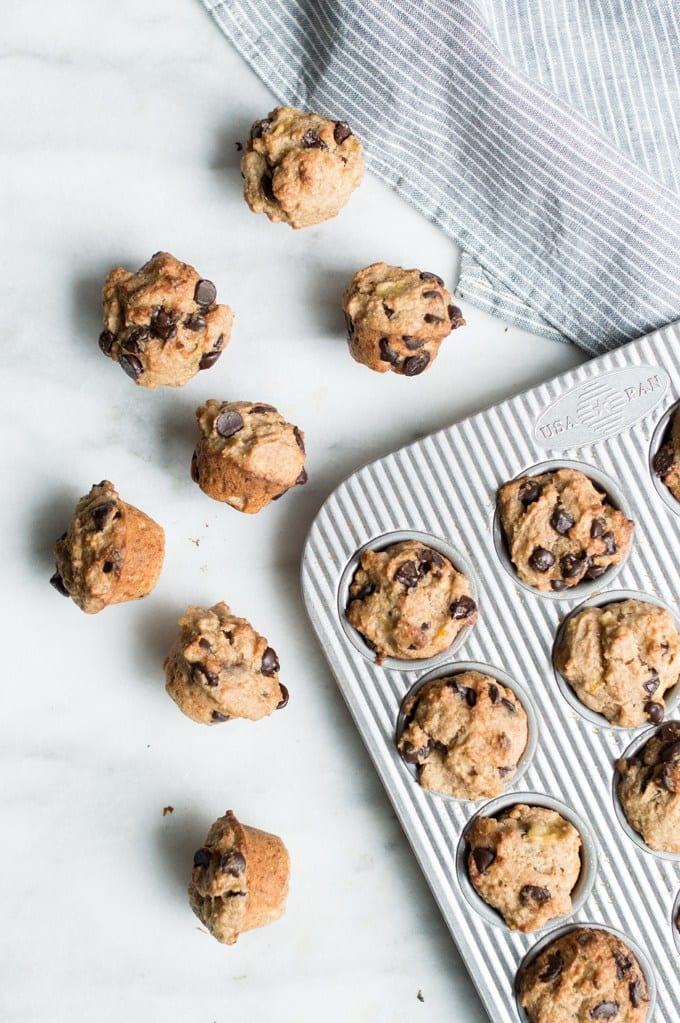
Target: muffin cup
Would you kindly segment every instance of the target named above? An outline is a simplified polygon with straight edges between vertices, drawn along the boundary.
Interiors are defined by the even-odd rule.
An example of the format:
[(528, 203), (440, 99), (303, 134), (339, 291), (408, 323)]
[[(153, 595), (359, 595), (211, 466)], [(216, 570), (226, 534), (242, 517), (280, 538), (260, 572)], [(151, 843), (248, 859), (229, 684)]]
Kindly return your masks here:
[[(508, 572), (518, 586), (537, 597), (552, 600), (571, 600), (582, 599), (602, 590), (603, 586), (608, 585), (622, 569), (630, 554), (630, 550), (635, 538), (634, 533), (626, 554), (619, 563), (610, 567), (597, 579), (586, 581), (560, 591), (542, 591), (521, 580), (513, 563), (510, 558), (508, 546), (502, 525), (499, 504), (497, 498), (492, 528), (493, 540), (497, 555), (506, 572)], [(581, 472), (590, 479), (593, 484), (606, 493), (611, 505), (625, 514), (628, 519), (632, 519), (631, 510), (622, 492), (612, 479), (596, 467), (577, 461), (561, 459), (545, 461), (526, 468), (512, 479), (518, 479), (525, 476), (534, 476), (560, 469), (571, 469)]]
[[(560, 919), (567, 919), (579, 912), (591, 893), (597, 871), (597, 861), (596, 844), (592, 830), (585, 820), (564, 803), (554, 797), (536, 792), (513, 792), (504, 794), (487, 803), (470, 818), (459, 840), (456, 852), (456, 871), (459, 884), (468, 903), (490, 925), (502, 927), (511, 932), (537, 934), (556, 924)], [(542, 927), (529, 932), (513, 931), (504, 920), (499, 911), (492, 907), (478, 894), (469, 877), (468, 866), (469, 844), (466, 836), (479, 818), (495, 817), (503, 811), (508, 810), (518, 804), (542, 807), (557, 812), (575, 827), (581, 837), (581, 871), (572, 892), (572, 913), (554, 918)]]
[[(680, 863), (680, 854), (670, 852), (654, 850), (646, 844), (641, 834), (636, 831), (629, 823), (618, 795), (618, 786), (621, 779), (621, 775), (618, 769), (614, 764), (612, 783), (612, 796), (614, 808), (620, 826), (627, 835), (643, 852), (656, 857)], [(656, 732), (663, 728), (665, 722), (659, 725), (648, 728), (643, 732), (637, 735), (617, 759), (629, 759), (637, 753)]]
[[(580, 716), (600, 727), (613, 729), (625, 733), (631, 733), (638, 728), (648, 727), (648, 721), (631, 728), (611, 722), (603, 715), (586, 706), (578, 697), (574, 689), (559, 671), (555, 662), (556, 652), (570, 619), (588, 607), (602, 607), (630, 599), (634, 599), (667, 610), (671, 615), (680, 633), (680, 618), (676, 610), (659, 598), (640, 591), (622, 589), (602, 592), (592, 596), (570, 611), (560, 624), (556, 633), (551, 655), (551, 660), (555, 679), (562, 696)], [(667, 715), (674, 709), (680, 700), (680, 682), (668, 690), (664, 699)]]
[(474, 600), (479, 610), (479, 588), (476, 573), (469, 557), (447, 541), (429, 534), (412, 530), (402, 530), (379, 535), (370, 540), (357, 550), (345, 567), (341, 576), (337, 596), (337, 609), (343, 631), (353, 647), (369, 661), (378, 667), (403, 671), (425, 670), (449, 658), (463, 645), (474, 626), (464, 626), (449, 647), (433, 657), (413, 659), (386, 657), (380, 665), (376, 665), (376, 654), (366, 643), (361, 633), (348, 622), (346, 614), (350, 585), (364, 553), (368, 550), (381, 551), (394, 544), (409, 540), (415, 540), (432, 548), (450, 561), (454, 568), (468, 579)]
[(680, 402), (676, 402), (668, 408), (658, 422), (652, 434), (648, 454), (648, 468), (653, 485), (657, 493), (669, 511), (680, 517), (680, 504), (654, 470), (653, 461), (659, 449), (666, 443), (670, 441), (670, 436), (673, 416), (680, 406)]
[[(528, 731), (527, 744), (513, 776), (508, 782), (508, 786), (514, 785), (524, 774), (532, 760), (535, 752), (538, 734), (538, 720), (533, 702), (526, 689), (509, 676), (505, 671), (480, 662), (457, 662), (439, 666), (416, 681), (402, 699), (397, 720), (395, 736), (395, 748), (405, 727), (406, 717), (404, 706), (407, 700), (414, 695), (427, 683), (437, 679), (453, 677), (467, 671), (476, 671), (494, 678), (501, 685), (511, 690), (518, 698), (526, 714)], [(421, 786), (418, 780), (417, 765), (407, 764), (397, 749), (397, 755), (403, 767), (411, 776), (415, 785), (424, 793), (434, 798), (448, 801), (456, 804), (467, 803), (473, 804), (489, 798), (484, 796), (477, 800), (472, 800), (441, 793)], [(505, 798), (501, 796), (495, 798)]]
[(518, 1017), (521, 1023), (529, 1023), (529, 1019), (519, 1000), (519, 985), (521, 976), (536, 956), (555, 940), (574, 929), (583, 927), (595, 930), (607, 931), (624, 943), (635, 956), (644, 975), (647, 984), (649, 1000), (646, 1017), (646, 1023), (650, 1023), (654, 1014), (656, 1002), (656, 977), (650, 959), (637, 942), (628, 935), (614, 927), (599, 922), (581, 921), (575, 921), (560, 926), (544, 934), (528, 951), (522, 959), (516, 972), (514, 988), (515, 1001)]

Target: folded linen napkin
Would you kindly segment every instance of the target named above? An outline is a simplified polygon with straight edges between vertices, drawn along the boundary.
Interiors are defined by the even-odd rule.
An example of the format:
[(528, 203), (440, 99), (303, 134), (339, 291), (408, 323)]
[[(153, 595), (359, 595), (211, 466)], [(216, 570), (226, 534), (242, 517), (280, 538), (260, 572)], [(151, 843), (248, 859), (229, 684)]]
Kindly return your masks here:
[(368, 167), (457, 242), (464, 249), (458, 295), (508, 321), (545, 336), (572, 340), (594, 355), (680, 318), (680, 24), (676, 3), (663, 0), (379, 0), (202, 0), (220, 27), (281, 102), (347, 120), (365, 145)]

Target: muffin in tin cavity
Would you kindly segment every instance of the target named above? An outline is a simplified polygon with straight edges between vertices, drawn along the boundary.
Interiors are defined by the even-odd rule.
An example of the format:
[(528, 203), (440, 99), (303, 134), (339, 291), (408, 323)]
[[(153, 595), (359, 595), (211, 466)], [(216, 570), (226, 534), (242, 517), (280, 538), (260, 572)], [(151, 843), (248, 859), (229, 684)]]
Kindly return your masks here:
[(347, 622), (358, 632), (369, 649), (375, 653), (376, 664), (383, 664), (387, 658), (410, 662), (429, 659), (449, 649), (460, 634), (477, 622), (478, 610), (471, 579), (455, 567), (450, 558), (415, 534), (400, 534), (396, 542), (384, 546), (371, 544), (361, 551), (358, 564), (349, 584), (345, 613)]
[[(675, 619), (669, 608), (660, 601), (632, 591), (610, 591), (586, 602), (571, 613), (562, 624), (556, 637), (553, 658), (558, 680), (563, 679), (580, 703), (616, 727), (635, 728), (648, 722), (659, 724), (666, 713), (665, 695), (677, 685), (680, 674), (680, 637)], [(676, 689), (672, 694), (673, 702), (679, 693)]]
[(614, 779), (615, 809), (624, 828), (638, 845), (667, 858), (680, 859), (680, 721), (673, 720), (639, 736), (616, 762), (617, 773)]
[(646, 958), (628, 937), (612, 929), (596, 925), (581, 925), (562, 928), (543, 939), (525, 958), (518, 972), (516, 988), (518, 1003), (528, 1023), (571, 1023), (575, 1021), (614, 1021), (618, 1023), (644, 1023), (651, 1016), (655, 1001), (655, 987), (652, 973)]
[(477, 816), (465, 833), (468, 848), (467, 867), (470, 882), (481, 899), (498, 911), (509, 928), (525, 932), (538, 930), (557, 917), (573, 913), (572, 893), (582, 872), (582, 842), (578, 829), (555, 809), (518, 802), (490, 815), (487, 808)]
[(503, 531), (508, 556), (520, 581), (528, 587), (545, 595), (572, 595), (574, 587), (591, 582), (596, 587), (603, 575), (621, 564), (628, 553), (635, 524), (610, 500), (617, 488), (602, 474), (578, 463), (550, 462), (534, 467), (532, 471), (502, 485), (498, 492), (497, 525)]
[(405, 269), (380, 262), (366, 267), (356, 273), (346, 288), (343, 304), (350, 353), (355, 360), (380, 373), (389, 371), (409, 377), (420, 375), (436, 358), (442, 341), (454, 330), (465, 325), (461, 310), (455, 305), (441, 278), (432, 272), (415, 269)]
[(427, 676), (413, 687), (403, 701), (397, 729), (397, 749), (406, 763), (413, 766), (420, 786), (441, 795), (464, 800), (478, 800), (498, 796), (517, 774), (520, 762), (525, 766), (534, 750), (535, 728), (530, 728), (527, 697), (520, 698), (507, 682), (507, 676), (483, 665), (465, 664), (452, 667), (450, 673)]
[(665, 414), (658, 423), (653, 435), (650, 447), (650, 469), (655, 486), (667, 506), (677, 514), (680, 513), (680, 403), (676, 403)]

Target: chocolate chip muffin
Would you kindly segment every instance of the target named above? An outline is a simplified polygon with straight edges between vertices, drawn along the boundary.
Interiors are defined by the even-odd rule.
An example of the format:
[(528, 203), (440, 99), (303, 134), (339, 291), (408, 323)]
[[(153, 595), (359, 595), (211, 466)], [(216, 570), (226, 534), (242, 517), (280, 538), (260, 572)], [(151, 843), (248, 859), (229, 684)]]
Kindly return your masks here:
[(572, 912), (571, 895), (581, 872), (581, 838), (575, 827), (555, 811), (539, 806), (517, 804), (496, 817), (478, 817), (466, 836), (470, 847), (468, 866), (470, 881), (482, 899), (497, 910), (511, 929), (527, 932), (540, 928), (555, 918)]
[(228, 811), (210, 827), (204, 845), (195, 852), (188, 893), (191, 909), (213, 936), (221, 943), (234, 945), (241, 933), (274, 922), (283, 915), (288, 891), (290, 864), (288, 851), (279, 837), (240, 823), (232, 811)]
[(343, 304), (351, 356), (357, 361), (380, 373), (388, 370), (406, 376), (416, 376), (423, 372), (435, 359), (442, 341), (453, 330), (465, 324), (461, 311), (452, 301), (442, 279), (435, 274), (417, 269), (407, 270), (380, 262), (370, 265), (355, 274), (344, 293)]
[(90, 492), (79, 500), (67, 531), (57, 541), (54, 548), (57, 569), (49, 582), (64, 596), (70, 596), (80, 609), (89, 614), (97, 613), (109, 605), (142, 598), (154, 589), (162, 568), (165, 543), (164, 531), (155, 521), (138, 509), (122, 500), (111, 482), (104, 480), (92, 486)]
[(278, 681), (279, 659), (264, 637), (258, 634), (247, 620), (234, 616), (225, 603), (221, 602), (207, 610), (191, 605), (179, 620), (180, 634), (164, 661), (167, 692), (186, 715), (196, 722), (211, 725), (236, 717), (257, 720), (285, 706), (288, 701), (288, 690)]
[(558, 592), (574, 586), (583, 581), (600, 578), (610, 566), (618, 564), (628, 552), (634, 526), (621, 511), (613, 507), (604, 493), (583, 473), (577, 470), (564, 468), (532, 476), (525, 476), (504, 484), (499, 491), (500, 516), (511, 559), (521, 580), (538, 590)]
[(98, 341), (102, 352), (115, 361), (136, 384), (147, 388), (184, 386), (199, 370), (208, 369), (215, 364), (230, 339), (233, 315), (229, 306), (216, 304), (216, 288), (212, 282), (202, 278), (192, 266), (181, 262), (167, 252), (157, 252), (147, 263), (134, 273), (119, 267), (109, 272), (103, 291), (104, 329)]
[(653, 467), (656, 474), (669, 490), (675, 499), (680, 501), (680, 408), (674, 413), (671, 421), (670, 434), (656, 453), (653, 459)]
[(378, 551), (365, 550), (350, 585), (346, 613), (348, 622), (360, 633), (380, 664), (389, 656), (401, 659), (429, 658), (447, 649), (462, 629), (473, 625), (477, 618), (477, 608), (468, 579), (437, 551), (417, 540), (407, 540)]
[(620, 777), (617, 791), (620, 803), (629, 824), (652, 850), (680, 854), (680, 721), (670, 721), (657, 730), (635, 755), (627, 759), (623, 758), (616, 762)]
[(525, 710), (516, 695), (493, 678), (476, 671), (466, 671), (456, 675), (427, 682), (404, 703), (405, 725), (398, 741), (398, 749), (406, 762), (417, 765), (418, 781), (424, 788), (461, 799), (475, 800), (498, 796), (514, 775), (528, 742), (528, 723)]
[(289, 107), (277, 107), (264, 119), (254, 121), (241, 162), (245, 199), (252, 212), (265, 213), (272, 222), (282, 221), (297, 229), (313, 225), (335, 217), (361, 182), (364, 170), (363, 147), (345, 121), (337, 121)]
[(635, 598), (598, 607), (588, 607), (569, 617), (555, 653), (555, 665), (583, 703), (591, 709), (604, 715), (611, 723), (628, 728), (636, 727), (649, 720), (656, 724), (664, 717), (664, 693), (678, 683), (680, 671), (680, 639), (672, 615), (665, 609)]
[(272, 405), (247, 401), (225, 402), (210, 399), (195, 411), (200, 435), (192, 460), (191, 477), (207, 495), (242, 512), (254, 514), (295, 486), (306, 483), (304, 433), (287, 421)]
[(530, 1023), (574, 1023), (578, 1021), (614, 1021), (618, 1023), (645, 1023), (649, 1001), (647, 984), (640, 965), (631, 950), (611, 932), (597, 928), (577, 927), (557, 938), (545, 947), (528, 966), (519, 979), (518, 996)]

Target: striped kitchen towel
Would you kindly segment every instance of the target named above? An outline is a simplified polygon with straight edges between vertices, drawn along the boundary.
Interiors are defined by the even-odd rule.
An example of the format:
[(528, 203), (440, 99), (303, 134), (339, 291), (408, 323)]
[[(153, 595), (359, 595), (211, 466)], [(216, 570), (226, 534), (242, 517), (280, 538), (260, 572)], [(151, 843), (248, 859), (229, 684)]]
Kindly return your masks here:
[(547, 337), (570, 339), (595, 354), (680, 318), (680, 16), (676, 0), (397, 0), (202, 0), (221, 28), (280, 101), (348, 120), (365, 144), (369, 168), (455, 240), (464, 249), (458, 295), (507, 320)]

